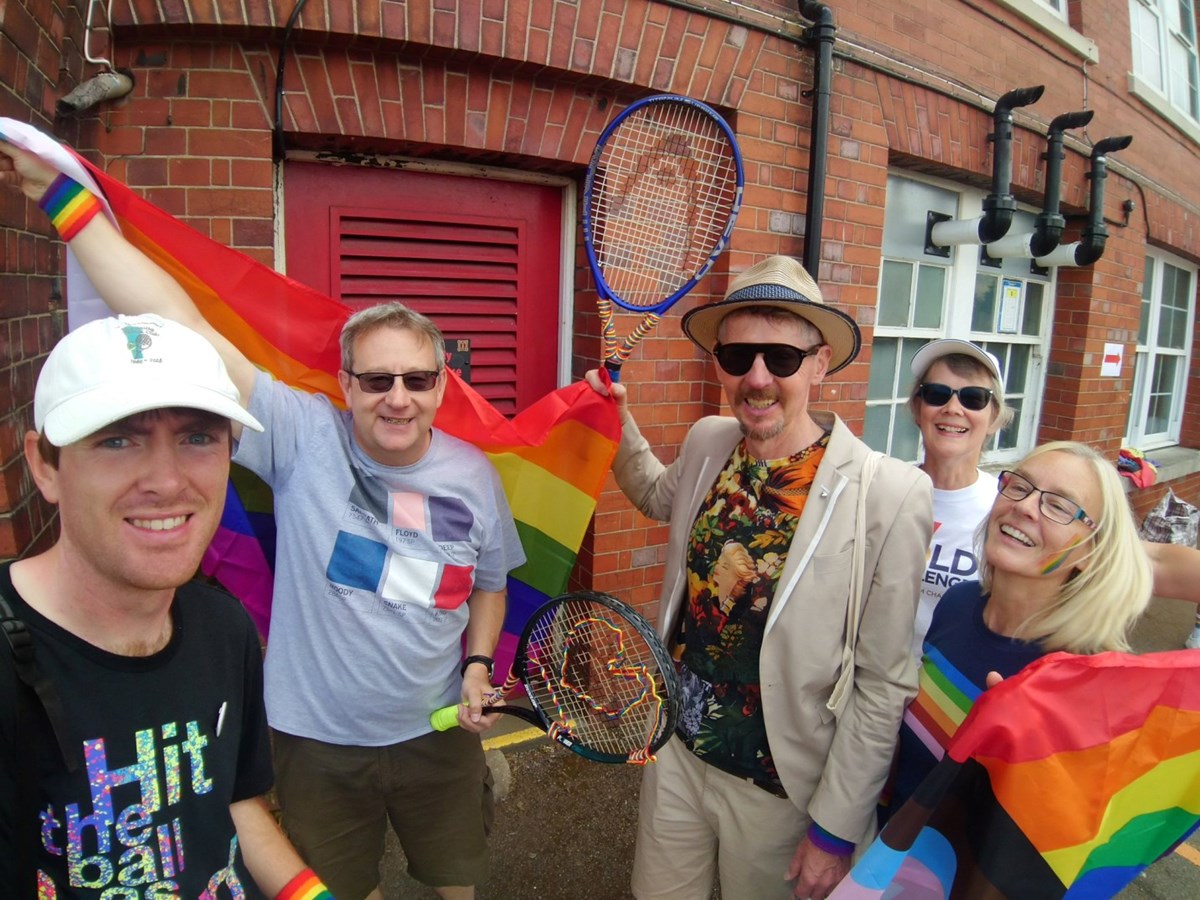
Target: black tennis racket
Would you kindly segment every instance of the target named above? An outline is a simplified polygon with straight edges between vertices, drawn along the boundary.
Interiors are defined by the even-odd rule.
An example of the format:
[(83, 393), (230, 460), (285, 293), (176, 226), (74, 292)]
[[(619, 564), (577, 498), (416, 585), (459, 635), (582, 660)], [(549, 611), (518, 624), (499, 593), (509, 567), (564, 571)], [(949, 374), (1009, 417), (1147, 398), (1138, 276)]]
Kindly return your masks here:
[[(601, 134), (588, 168), (584, 189), (583, 226), (586, 251), (598, 293), (598, 307), (603, 329), (605, 365), (614, 380), (637, 343), (655, 327), (662, 314), (696, 285), (726, 248), (742, 201), (744, 174), (741, 156), (732, 130), (717, 112), (698, 100), (676, 95), (655, 95), (636, 102), (620, 113)], [(612, 304), (644, 315), (638, 326), (618, 344)]]
[[(536, 609), (520, 636), (509, 677), (492, 699), (512, 696), (522, 685), (533, 709), (516, 706), (484, 706), (484, 711), (515, 715), (545, 730), (553, 740), (584, 757), (597, 762), (646, 764), (670, 737), (677, 723), (679, 690), (676, 672), (668, 653), (649, 623), (634, 610), (609, 595), (592, 592), (565, 593)], [(437, 731), (457, 725), (457, 705), (435, 711), (429, 720)]]

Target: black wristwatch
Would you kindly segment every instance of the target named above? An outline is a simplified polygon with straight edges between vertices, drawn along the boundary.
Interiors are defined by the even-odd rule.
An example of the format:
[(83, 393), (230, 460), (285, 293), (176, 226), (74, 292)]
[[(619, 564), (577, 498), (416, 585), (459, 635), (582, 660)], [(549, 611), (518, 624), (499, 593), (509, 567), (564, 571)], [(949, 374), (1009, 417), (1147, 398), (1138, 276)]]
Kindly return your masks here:
[(460, 675), (464, 675), (468, 666), (475, 663), (483, 664), (487, 669), (489, 679), (493, 677), (494, 661), (491, 657), (481, 655), (470, 655), (463, 662), (460, 671)]

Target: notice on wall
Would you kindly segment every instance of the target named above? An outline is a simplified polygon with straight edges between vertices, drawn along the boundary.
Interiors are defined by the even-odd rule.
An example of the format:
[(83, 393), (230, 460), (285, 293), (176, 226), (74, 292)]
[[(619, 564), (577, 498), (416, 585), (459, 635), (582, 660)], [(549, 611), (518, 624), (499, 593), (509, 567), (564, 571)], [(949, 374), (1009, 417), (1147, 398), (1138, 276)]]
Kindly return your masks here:
[(445, 338), (445, 361), (446, 367), (454, 371), (465, 383), (471, 384), (471, 343), (469, 338)]
[(1116, 377), (1121, 374), (1123, 358), (1124, 345), (1119, 343), (1106, 343), (1100, 371), (1101, 376), (1110, 377)]
[(1003, 334), (1017, 334), (1022, 292), (1022, 283), (1015, 279), (1003, 278), (1000, 296), (1000, 306), (996, 331)]

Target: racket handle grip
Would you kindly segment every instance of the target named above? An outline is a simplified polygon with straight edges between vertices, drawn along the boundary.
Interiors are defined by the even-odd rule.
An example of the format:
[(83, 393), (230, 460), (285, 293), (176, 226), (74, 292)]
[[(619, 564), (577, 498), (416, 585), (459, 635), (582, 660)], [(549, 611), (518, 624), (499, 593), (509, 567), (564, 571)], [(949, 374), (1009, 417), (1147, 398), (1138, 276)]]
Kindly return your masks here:
[(430, 723), (435, 731), (445, 731), (458, 726), (458, 721), (457, 717), (458, 709), (458, 705), (451, 705), (434, 711), (430, 716)]

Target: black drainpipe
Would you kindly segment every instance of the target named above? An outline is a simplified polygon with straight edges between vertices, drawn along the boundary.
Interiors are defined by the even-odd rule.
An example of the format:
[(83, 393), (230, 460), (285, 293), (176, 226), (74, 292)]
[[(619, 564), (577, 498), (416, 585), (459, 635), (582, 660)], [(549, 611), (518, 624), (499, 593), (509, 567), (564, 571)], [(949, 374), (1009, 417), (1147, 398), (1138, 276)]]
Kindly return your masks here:
[(836, 34), (832, 10), (823, 4), (812, 0), (799, 0), (800, 15), (815, 23), (805, 31), (806, 44), (817, 48), (812, 89), (806, 93), (813, 98), (806, 214), (803, 255), (803, 265), (814, 279), (818, 278), (824, 210), (824, 201), (827, 161), (833, 50)]
[(275, 109), (275, 119), (272, 130), (272, 150), (274, 162), (283, 162), (286, 150), (283, 134), (283, 102), (285, 65), (290, 46), (292, 33), (307, 0), (297, 0), (288, 19), (279, 49), (279, 56), (277, 66), (274, 103)]
[(1044, 204), (1042, 212), (1036, 217), (1034, 233), (1030, 241), (1030, 251), (1033, 258), (1044, 257), (1058, 247), (1066, 222), (1065, 218), (1061, 213), (1061, 184), (1063, 164), (1065, 159), (1064, 144), (1064, 130), (1086, 126), (1093, 119), (1094, 109), (1060, 115), (1051, 122), (1047, 139)]
[(1075, 254), (1076, 264), (1082, 266), (1089, 265), (1099, 260), (1104, 252), (1107, 236), (1107, 230), (1104, 224), (1104, 183), (1107, 176), (1107, 154), (1124, 149), (1130, 145), (1134, 137), (1130, 135), (1102, 139), (1093, 146), (1091, 156), (1092, 169), (1088, 176), (1091, 181), (1089, 219), (1083, 230), (1081, 242)]

